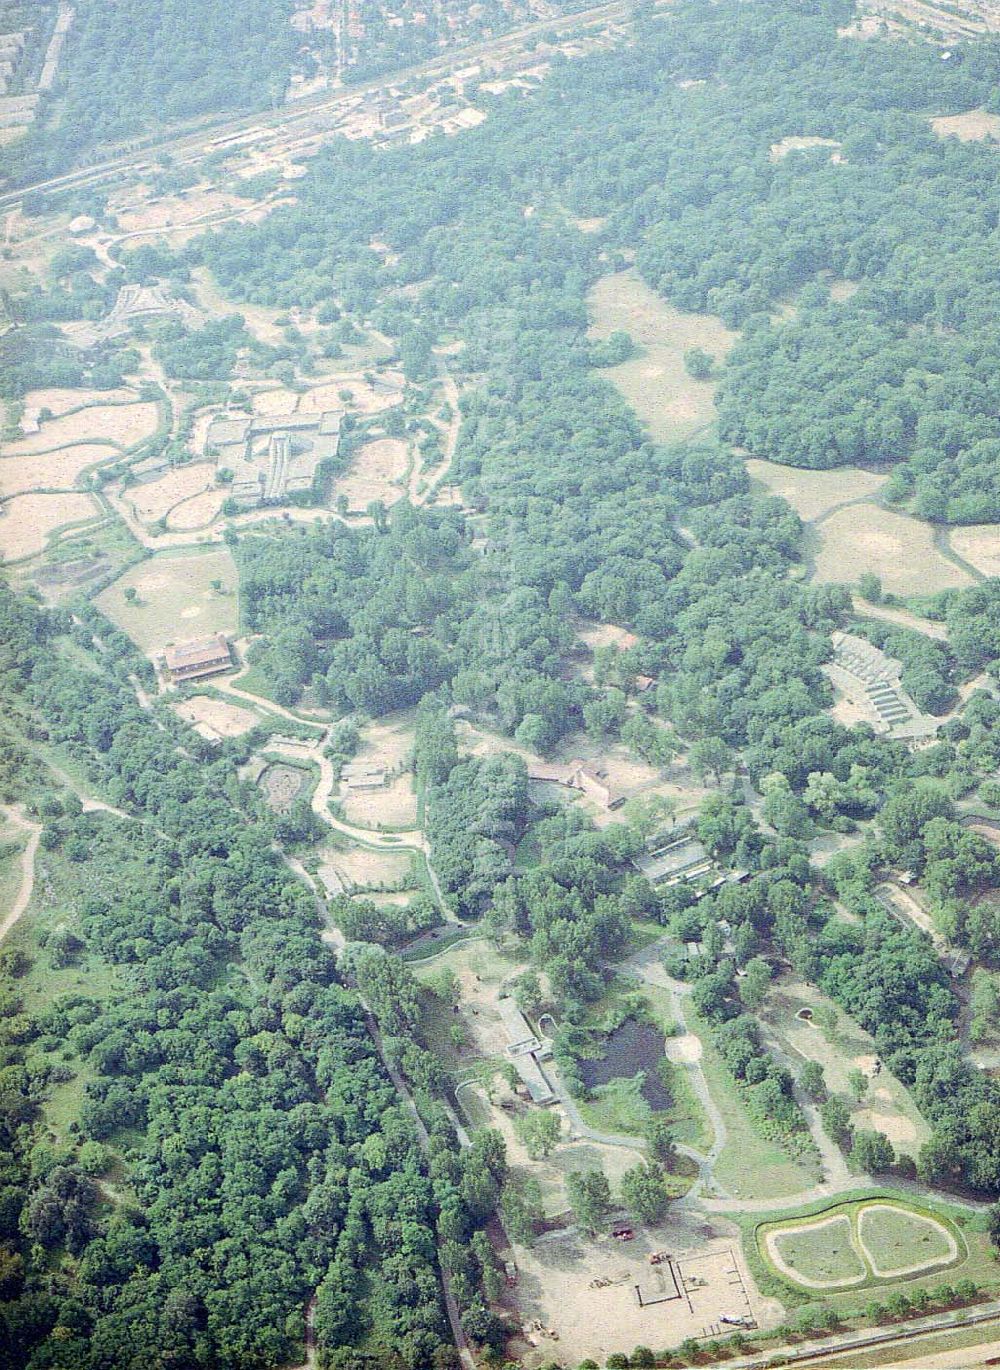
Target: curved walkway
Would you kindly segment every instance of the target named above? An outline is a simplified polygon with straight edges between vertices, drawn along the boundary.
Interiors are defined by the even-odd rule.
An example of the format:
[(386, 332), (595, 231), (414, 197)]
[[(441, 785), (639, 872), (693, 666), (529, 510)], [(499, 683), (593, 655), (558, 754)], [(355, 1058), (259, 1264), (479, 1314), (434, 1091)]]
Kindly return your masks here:
[[(701, 1195), (710, 1187), (718, 1193), (726, 1192), (714, 1176), (714, 1166), (728, 1140), (728, 1131), (724, 1118), (711, 1093), (700, 1062), (702, 1048), (700, 1040), (688, 1027), (682, 1001), (684, 995), (690, 993), (690, 988), (669, 975), (659, 958), (659, 946), (655, 943), (622, 965), (621, 970), (631, 977), (667, 990), (671, 998), (671, 1009), (680, 1032), (668, 1041), (668, 1048), (672, 1045), (676, 1048), (672, 1057), (668, 1049), (668, 1058), (685, 1070), (692, 1088), (710, 1123), (713, 1133), (713, 1143), (706, 1154), (680, 1143), (676, 1149), (699, 1164), (699, 1177), (680, 1203), (702, 1202)], [(690, 1039), (689, 1049), (685, 1050), (686, 1039)]]
[(43, 825), (32, 822), (17, 807), (10, 805), (1, 805), (0, 809), (11, 823), (29, 833), (28, 840), (21, 854), (21, 882), (18, 892), (10, 909), (0, 925), (0, 942), (7, 935), (21, 917), (28, 905), (34, 888), (35, 870), (35, 859)]

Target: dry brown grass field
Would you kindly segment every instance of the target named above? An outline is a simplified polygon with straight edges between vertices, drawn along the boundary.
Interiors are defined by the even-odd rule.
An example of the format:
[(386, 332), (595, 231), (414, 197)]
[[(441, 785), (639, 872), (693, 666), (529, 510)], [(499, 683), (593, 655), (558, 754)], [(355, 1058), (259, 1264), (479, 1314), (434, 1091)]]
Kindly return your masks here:
[[(100, 608), (147, 653), (159, 652), (168, 644), (198, 638), (214, 632), (235, 634), (238, 622), (237, 571), (228, 548), (215, 548), (207, 553), (179, 552), (156, 555), (134, 567), (96, 598)], [(134, 588), (138, 596), (137, 603), (128, 603), (123, 592), (128, 588)], [(218, 593), (210, 583), (216, 579), (222, 581), (223, 591)]]
[(64, 414), (42, 423), (39, 432), (4, 445), (3, 454), (9, 456), (40, 452), (64, 447), (77, 442), (109, 442), (123, 448), (129, 447), (150, 436), (156, 431), (158, 415), (157, 406), (150, 402), (122, 405), (91, 405), (79, 413)]
[(211, 462), (194, 462), (170, 469), (158, 479), (129, 487), (123, 497), (132, 508), (141, 522), (151, 524), (162, 518), (176, 505), (210, 488), (215, 477), (215, 464)]
[(6, 561), (15, 561), (32, 555), (43, 550), (54, 532), (63, 526), (82, 522), (96, 517), (100, 512), (98, 504), (91, 496), (81, 493), (43, 494), (31, 493), (17, 496), (3, 504), (0, 514), (0, 558)]
[(931, 527), (915, 518), (873, 505), (860, 504), (834, 512), (815, 529), (818, 545), (815, 557), (814, 578), (820, 582), (855, 583), (863, 571), (869, 571), (879, 576), (885, 590), (901, 595), (931, 594), (944, 589), (965, 587), (973, 582), (970, 575), (940, 555), (935, 547)]
[(992, 577), (1000, 576), (1000, 524), (985, 524), (951, 529), (948, 534), (948, 541), (953, 551), (985, 575)]
[(219, 515), (228, 493), (225, 488), (208, 490), (184, 500), (173, 507), (165, 520), (169, 529), (177, 531), (195, 531), (210, 526)]
[(648, 427), (654, 440), (666, 442), (679, 440), (714, 422), (714, 382), (693, 380), (684, 369), (683, 354), (697, 346), (721, 360), (737, 337), (714, 316), (683, 313), (669, 305), (632, 270), (600, 279), (588, 296), (592, 320), (590, 337), (606, 338), (615, 331), (626, 331), (637, 345), (638, 354), (620, 365), (603, 371)]
[(872, 496), (886, 483), (887, 476), (869, 472), (853, 467), (842, 467), (832, 470), (807, 470), (759, 459), (750, 459), (745, 463), (749, 475), (771, 493), (785, 499), (805, 522), (814, 520), (847, 501)]
[(80, 473), (88, 467), (113, 459), (118, 455), (115, 448), (102, 444), (79, 444), (56, 452), (8, 457), (0, 457), (0, 497), (35, 490), (71, 490), (76, 485)]
[(381, 500), (387, 505), (401, 499), (403, 492), (400, 482), (406, 474), (408, 459), (408, 445), (403, 439), (383, 438), (368, 443), (359, 449), (346, 473), (335, 480), (331, 493), (331, 503), (341, 496), (346, 497), (350, 510), (364, 510), (370, 501)]

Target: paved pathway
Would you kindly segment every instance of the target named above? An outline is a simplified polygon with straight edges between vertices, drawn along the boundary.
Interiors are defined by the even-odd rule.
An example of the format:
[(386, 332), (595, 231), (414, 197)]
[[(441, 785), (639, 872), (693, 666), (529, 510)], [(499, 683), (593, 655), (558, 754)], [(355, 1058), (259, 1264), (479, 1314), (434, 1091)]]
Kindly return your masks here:
[(619, 970), (631, 977), (667, 990), (671, 997), (671, 1009), (679, 1031), (667, 1044), (667, 1057), (685, 1070), (692, 1087), (712, 1127), (714, 1141), (706, 1154), (688, 1146), (678, 1144), (678, 1150), (695, 1161), (699, 1167), (698, 1180), (682, 1201), (686, 1203), (702, 1202), (701, 1197), (707, 1189), (714, 1189), (718, 1194), (726, 1192), (714, 1176), (714, 1166), (728, 1140), (728, 1130), (723, 1116), (712, 1095), (700, 1063), (702, 1051), (700, 1039), (688, 1028), (683, 1005), (683, 997), (690, 993), (690, 987), (670, 976), (662, 964), (660, 944), (654, 943), (623, 963)]

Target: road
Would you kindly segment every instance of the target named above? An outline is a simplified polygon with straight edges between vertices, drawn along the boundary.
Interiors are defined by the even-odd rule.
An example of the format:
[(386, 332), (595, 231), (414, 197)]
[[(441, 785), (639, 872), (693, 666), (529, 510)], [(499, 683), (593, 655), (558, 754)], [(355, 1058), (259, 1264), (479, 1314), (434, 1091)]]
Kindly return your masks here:
[(418, 77), (442, 76), (479, 59), (496, 56), (530, 38), (549, 33), (564, 33), (607, 20), (624, 19), (632, 12), (629, 0), (617, 0), (569, 15), (528, 24), (500, 37), (455, 49), (439, 57), (346, 88), (332, 96), (325, 92), (273, 111), (262, 111), (233, 118), (222, 116), (213, 122), (201, 124), (197, 131), (178, 132), (96, 164), (0, 194), (0, 210), (18, 204), (26, 193), (77, 189), (93, 186), (166, 154), (175, 161), (194, 159), (209, 152), (211, 143), (221, 138), (259, 128), (275, 131), (346, 112), (360, 97)]
[[(783, 1347), (780, 1351), (782, 1365), (817, 1361), (825, 1356), (913, 1340), (929, 1333), (967, 1327), (1000, 1319), (1000, 1302), (992, 1302), (978, 1307), (916, 1319), (903, 1325), (880, 1329), (869, 1329), (830, 1336), (806, 1345)], [(765, 1370), (779, 1353), (777, 1348), (761, 1354), (725, 1361), (726, 1370)], [(970, 1359), (970, 1366), (976, 1363)]]

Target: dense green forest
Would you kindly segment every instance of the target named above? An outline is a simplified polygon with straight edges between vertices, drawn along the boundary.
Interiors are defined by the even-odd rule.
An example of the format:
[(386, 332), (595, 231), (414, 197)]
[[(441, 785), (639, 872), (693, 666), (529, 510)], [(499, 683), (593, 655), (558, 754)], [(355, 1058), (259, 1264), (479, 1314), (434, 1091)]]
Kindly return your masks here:
[(23, 141), (3, 150), (0, 169), (23, 183), (69, 164), (81, 151), (206, 113), (270, 108), (284, 98), (298, 37), (288, 23), (294, 7), (290, 0), (162, 0), (154, 6), (135, 0), (118, 0), (111, 6), (99, 0), (79, 0), (51, 99), (57, 100), (58, 118), (39, 120)]
[[(136, 701), (127, 673), (149, 667), (95, 615), (99, 640), (81, 623), (67, 652), (68, 616), (42, 613), (3, 589), (0, 688), (9, 725), (62, 746), (132, 819), (80, 813), (79, 803), (48, 799), (44, 846), (53, 871), (50, 898), (72, 915), (75, 932), (45, 947), (53, 966), (86, 959), (114, 969), (111, 992), (65, 994), (38, 1018), (23, 1013), (18, 983), (30, 968), (20, 954), (4, 952), (0, 1086), (0, 1338), (11, 1364), (115, 1370), (128, 1364), (238, 1367), (287, 1364), (302, 1347), (304, 1309), (315, 1291), (319, 1345), (340, 1349), (331, 1366), (451, 1365), (439, 1287), (437, 1243), (464, 1243), (495, 1205), (503, 1158), (484, 1159), (483, 1144), (459, 1157), (450, 1123), (429, 1092), (437, 1083), (413, 1041), (385, 1046), (412, 1075), (430, 1144), (425, 1158), (413, 1123), (378, 1057), (357, 996), (345, 988), (319, 932), (313, 898), (284, 865), (268, 833), (244, 806), (229, 762), (197, 763)], [(80, 1116), (58, 1147), (37, 1139), (34, 1125), (47, 1092), (81, 1070), (87, 1080)], [(463, 1309), (470, 1334), (495, 1339), (497, 1326), (476, 1292), (480, 1266), (464, 1255)], [(38, 780), (17, 748), (4, 754), (9, 798)], [(378, 966), (356, 977), (382, 1019)], [(411, 1035), (412, 1024), (395, 1020), (382, 1026)]]
[[(396, 664), (397, 679), (444, 696), (542, 752), (580, 720), (649, 750), (691, 745), (722, 775), (741, 750), (777, 838), (761, 830), (738, 792), (707, 804), (698, 831), (718, 859), (755, 874), (749, 886), (690, 909), (667, 896), (658, 916), (680, 935), (708, 938), (696, 994), (738, 1079), (753, 1048), (745, 1027), (723, 1028), (742, 1008), (734, 971), (761, 953), (788, 956), (870, 1027), (899, 1076), (916, 1087), (936, 1134), (920, 1164), (932, 1178), (963, 1174), (992, 1189), (999, 1158), (991, 1119), (1000, 1095), (941, 1041), (950, 1032), (956, 1005), (923, 939), (891, 922), (869, 892), (886, 863), (923, 873), (947, 932), (992, 962), (998, 907), (972, 897), (998, 881), (993, 849), (956, 825), (951, 803), (995, 769), (999, 737), (995, 701), (976, 695), (934, 747), (919, 753), (825, 717), (830, 629), (853, 622), (845, 590), (801, 583), (801, 525), (785, 503), (751, 493), (741, 462), (707, 439), (667, 449), (652, 446), (595, 365), (604, 360), (585, 339), (587, 287), (634, 244), (644, 275), (682, 307), (714, 309), (744, 333), (721, 380), (721, 433), (775, 458), (807, 464), (894, 462), (890, 494), (937, 518), (993, 517), (996, 340), (988, 310), (997, 161), (990, 150), (936, 139), (926, 112), (989, 103), (995, 95), (997, 49), (978, 45), (949, 68), (932, 48), (837, 43), (841, 5), (798, 4), (761, 11), (744, 6), (686, 7), (648, 25), (637, 48), (557, 69), (540, 92), (500, 103), (488, 124), (452, 147), (430, 144), (399, 154), (335, 147), (320, 157), (298, 204), (252, 229), (228, 228), (192, 249), (236, 296), (277, 306), (334, 295), (403, 340), (416, 332), (465, 342), (456, 364), (478, 381), (464, 397), (458, 465), (466, 501), (488, 513), (488, 550), (456, 579), (462, 615), (423, 595), (424, 618), (402, 620), (432, 647), (422, 679)], [(514, 775), (459, 760), (442, 724), (431, 728), (427, 819), (455, 905), (499, 937), (522, 937), (542, 966), (560, 958), (559, 985), (570, 1004), (599, 993), (602, 959), (617, 943), (625, 852), (553, 850), (530, 878), (512, 878), (507, 851), (524, 821)], [(346, 540), (398, 548), (401, 535), (442, 540), (441, 518), (397, 506), (383, 531), (242, 539), (236, 554), (250, 571), (253, 603), (264, 567), (299, 561), (293, 582), (256, 617), (287, 682), (292, 630), (310, 650), (297, 675), (348, 690), (359, 644), (373, 662), (381, 649), (362, 621), (340, 611), (348, 583), (332, 570)], [(948, 709), (958, 680), (997, 661), (997, 586), (941, 595), (932, 611), (954, 628), (948, 646), (887, 625), (861, 629), (903, 659), (907, 687), (927, 710)], [(635, 628), (640, 644), (606, 669), (598, 699), (560, 671), (572, 611)], [(886, 835), (819, 879), (804, 841), (817, 819), (845, 826), (895, 805), (912, 816), (904, 847)], [(791, 132), (838, 138), (846, 155), (833, 163), (826, 148), (771, 161), (769, 146)], [(659, 678), (655, 700), (628, 716), (618, 703), (640, 669)], [(401, 597), (370, 560), (368, 596), (352, 588), (367, 615)], [(828, 894), (847, 880), (860, 931), (832, 919)], [(766, 1087), (790, 1137), (799, 1127), (780, 1072)], [(737, 959), (710, 936), (717, 903), (736, 929)], [(609, 216), (602, 235), (580, 235), (566, 213)], [(851, 300), (830, 302), (831, 276), (859, 284)], [(926, 509), (928, 481), (950, 491), (947, 509)], [(794, 291), (796, 318), (777, 323), (773, 306)], [(376, 236), (399, 254), (388, 267), (367, 246)], [(926, 778), (939, 799), (925, 812), (920, 803)], [(913, 223), (913, 197), (935, 209)], [(308, 608), (312, 584), (335, 587)], [(900, 986), (890, 1005), (881, 983)]]

